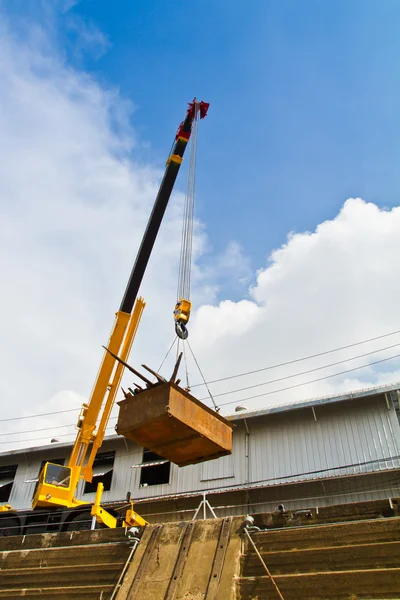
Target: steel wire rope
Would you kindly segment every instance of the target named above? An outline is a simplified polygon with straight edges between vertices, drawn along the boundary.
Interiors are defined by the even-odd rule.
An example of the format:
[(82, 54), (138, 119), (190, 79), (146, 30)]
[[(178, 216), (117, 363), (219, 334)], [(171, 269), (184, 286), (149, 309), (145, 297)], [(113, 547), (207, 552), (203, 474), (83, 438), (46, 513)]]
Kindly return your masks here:
[[(363, 365), (319, 378), (297, 384), (276, 390), (248, 397), (225, 403), (221, 403), (219, 407), (226, 406), (238, 402), (242, 402), (292, 389), (317, 382), (337, 376), (362, 369), (378, 364), (395, 359), (400, 357), (400, 353), (391, 357), (389, 357)], [(79, 406), (77, 409), (73, 409), (66, 411), (57, 411), (50, 413), (32, 415), (25, 417), (16, 417), (8, 419), (0, 420), (0, 422), (11, 421), (58, 414), (66, 412), (74, 412), (80, 408)], [(22, 432), (10, 432), (18, 435), (24, 433), (30, 433), (37, 430), (29, 430)], [(202, 401), (207, 400), (208, 396), (199, 400)], [(114, 416), (109, 419), (111, 420), (118, 418)], [(75, 426), (74, 424), (64, 425), (67, 426)], [(211, 392), (209, 396), (213, 399)], [(52, 428), (47, 428), (45, 430), (54, 429)], [(331, 365), (328, 365), (324, 368), (327, 368)], [(214, 400), (214, 406), (217, 406)], [(9, 435), (7, 434), (0, 434), (1, 435)], [(56, 426), (58, 428), (63, 426)], [(291, 376), (286, 377), (290, 378)]]
[[(303, 483), (319, 481), (322, 478), (316, 478), (304, 480), (290, 481), (292, 479), (306, 476), (307, 475), (316, 475), (322, 473), (326, 473), (330, 471), (339, 471), (345, 469), (355, 468), (376, 463), (388, 462), (396, 460), (400, 460), (400, 454), (391, 456), (379, 458), (355, 463), (351, 463), (338, 466), (315, 470), (302, 472), (278, 477), (267, 478), (251, 482), (249, 485), (241, 483), (237, 484), (221, 486), (217, 488), (208, 488), (200, 490), (190, 490), (180, 494), (168, 495), (164, 498), (174, 497), (179, 498), (207, 493), (205, 494), (212, 494), (219, 493), (220, 490), (227, 491), (244, 490), (242, 489), (258, 490), (259, 486), (268, 483), (276, 482), (275, 486), (279, 484), (282, 480), (291, 483)], [(342, 478), (348, 477), (386, 473), (399, 470), (399, 467), (376, 471), (371, 471), (363, 473), (347, 473), (343, 475), (337, 475)], [(138, 499), (137, 502), (154, 501), (164, 497), (164, 496), (156, 496), (152, 498)]]
[(188, 340), (186, 340), (187, 343), (196, 365), (198, 369), (200, 374), (204, 381), (204, 383), (214, 406), (215, 411), (218, 412), (220, 411), (220, 407), (218, 407), (210, 390), (206, 382), (205, 378), (198, 362), (195, 356), (190, 344)]
[[(394, 486), (390, 485), (390, 487), (386, 488), (370, 489), (369, 487), (359, 488), (353, 491), (337, 492), (330, 494), (333, 496), (338, 497), (351, 495), (391, 491)], [(267, 499), (259, 502), (248, 502), (237, 504), (213, 506), (213, 510), (218, 510), (241, 507), (250, 504), (253, 506), (261, 506), (267, 504), (276, 504), (274, 500)], [(143, 517), (158, 516), (163, 515), (178, 514), (190, 512), (195, 512), (196, 508), (191, 508), (189, 509), (176, 509), (173, 511), (166, 511), (155, 513), (141, 513)], [(324, 493), (324, 495), (295, 498), (284, 499), (283, 503), (323, 499), (330, 496)], [(130, 505), (126, 504), (125, 506), (119, 507), (111, 506), (117, 511), (123, 510)], [(43, 523), (36, 524), (29, 524), (29, 528), (42, 527)], [(41, 516), (47, 516), (53, 514), (55, 512), (41, 512)], [(7, 529), (20, 529), (21, 525), (14, 525), (16, 526), (7, 527)], [(314, 483), (318, 481), (314, 479), (300, 483), (305, 484), (310, 482)], [(152, 501), (151, 497), (150, 499), (141, 499), (142, 502)], [(199, 491), (195, 496), (201, 496), (203, 492)], [(29, 507), (24, 509), (19, 509), (22, 511), (30, 511)], [(8, 518), (13, 518), (14, 513), (10, 513)], [(91, 518), (83, 522), (92, 522)], [(294, 511), (298, 509), (289, 509), (289, 511)], [(135, 503), (139, 503), (137, 499)], [(379, 472), (384, 474), (384, 471)]]
[(198, 113), (196, 113), (192, 126), (190, 155), (185, 198), (182, 230), (180, 260), (179, 267), (177, 293), (177, 302), (182, 298), (189, 300), (190, 296), (191, 262), (192, 258), (193, 236), (194, 207), (195, 187), (196, 153), (197, 149)]
[[(228, 391), (219, 393), (214, 395), (214, 397), (218, 397), (240, 392), (259, 387), (275, 383), (293, 378), (342, 364), (362, 358), (400, 346), (400, 342), (395, 344), (359, 355), (331, 363), (310, 369), (300, 372), (285, 376), (272, 380)], [(207, 398), (202, 398), (199, 400), (203, 400)]]
[[(191, 388), (198, 387), (201, 385), (209, 385), (230, 379), (252, 374), (266, 370), (268, 370), (314, 358), (327, 354), (333, 353), (342, 350), (380, 339), (400, 333), (400, 330), (385, 334), (357, 342), (344, 346), (333, 349), (316, 354), (273, 365), (268, 366), (264, 368), (223, 378), (208, 381), (192, 385)], [(31, 415), (20, 416), (0, 419), (0, 423), (46, 416), (50, 416), (58, 414), (63, 414), (77, 411), (81, 409), (81, 406), (78, 407), (59, 411), (55, 411), (44, 413), (39, 413)]]
[[(72, 424), (58, 425), (57, 425), (53, 427), (49, 427), (37, 429), (33, 429), (21, 431), (5, 432), (7, 433), (0, 433), (0, 437), (4, 436), (17, 435), (36, 432), (48, 431), (65, 427), (76, 427), (76, 423), (70, 423)], [(115, 416), (113, 416), (108, 419), (110, 420), (115, 420), (119, 417)], [(72, 432), (71, 435), (75, 435)], [(0, 444), (2, 443), (0, 440)]]
[[(160, 371), (169, 355), (172, 350), (173, 347), (178, 339), (178, 338), (179, 337), (175, 336), (173, 341), (169, 348), (160, 365), (157, 371), (157, 373), (160, 373)], [(154, 376), (153, 379), (156, 379)]]
[[(217, 383), (228, 380), (241, 377), (284, 366), (286, 366), (314, 358), (333, 353), (353, 347), (395, 335), (400, 333), (400, 329), (392, 332), (357, 342), (314, 354), (284, 362), (271, 365), (261, 368), (213, 380), (206, 382), (209, 384)], [(204, 385), (204, 383), (192, 384), (192, 388), (198, 387)]]
[(269, 578), (280, 600), (285, 600), (275, 580), (267, 566), (260, 553), (258, 549), (247, 528), (244, 526), (244, 532), (253, 548)]
[[(269, 478), (250, 483), (250, 491), (261, 489), (258, 487), (252, 489), (251, 486), (267, 483), (277, 482), (273, 485), (278, 485), (283, 478), (290, 484), (303, 484), (321, 482), (323, 478), (315, 478), (299, 480), (297, 478), (306, 475), (314, 475), (331, 471), (335, 471), (352, 468), (359, 468), (376, 463), (389, 462), (393, 462), (400, 459), (400, 455), (394, 455), (360, 462), (347, 464), (328, 468), (294, 474), (286, 476)], [(210, 488), (203, 490), (193, 490), (186, 492), (173, 495), (166, 495), (165, 498), (182, 498), (202, 495), (204, 493), (212, 495), (217, 494), (221, 491), (243, 489), (245, 484), (237, 484), (231, 485), (221, 486), (217, 488)], [(352, 477), (381, 475), (389, 474), (390, 478), (386, 484), (395, 484), (399, 481), (397, 476), (393, 471), (400, 471), (399, 467), (391, 467), (393, 468), (374, 471), (367, 471), (356, 473), (347, 473), (339, 476), (341, 480)], [(137, 503), (158, 501), (162, 496), (137, 499)], [(358, 485), (359, 490), (368, 490), (370, 485)], [(125, 503), (123, 499), (112, 501), (116, 504)], [(318, 498), (324, 496), (313, 496), (312, 498)], [(46, 513), (45, 514), (53, 514), (53, 512)], [(351, 493), (357, 493), (357, 490)], [(291, 478), (296, 480), (290, 481)], [(342, 494), (349, 493), (347, 491)]]
[(185, 370), (186, 379), (187, 391), (190, 391), (189, 377), (186, 352), (186, 347), (184, 343), (183, 344), (183, 354)]
[[(400, 475), (397, 475), (393, 472), (400, 469), (397, 467), (376, 471), (367, 471), (356, 473), (349, 473), (338, 476), (342, 484), (351, 483), (346, 480), (353, 477), (368, 476), (389, 475), (390, 479), (382, 483), (391, 487), (395, 487), (400, 481)], [(355, 468), (363, 466), (366, 464), (377, 462), (388, 462), (395, 459), (400, 459), (400, 455), (396, 456), (359, 463), (326, 469), (318, 471), (313, 471), (312, 474), (322, 473), (331, 470), (337, 470), (347, 468)], [(289, 477), (297, 478), (303, 474), (295, 474), (286, 477), (288, 485), (302, 485), (320, 483), (327, 480), (322, 478), (314, 478), (290, 481)], [(225, 493), (227, 489), (234, 491), (237, 489), (240, 491), (245, 487), (242, 483), (235, 486), (226, 486), (204, 490), (207, 495), (216, 495), (220, 493)], [(339, 493), (334, 493), (331, 495), (345, 495), (349, 493), (353, 494), (370, 491), (371, 484), (360, 482), (354, 490), (355, 491), (344, 490)], [(166, 500), (172, 498), (182, 499), (188, 497), (195, 497), (203, 495), (203, 490), (199, 489), (173, 495), (165, 495)], [(279, 485), (282, 478), (276, 477), (255, 482), (256, 484), (265, 483), (278, 482), (266, 487), (275, 488)], [(164, 497), (161, 496), (136, 499), (135, 503), (153, 502), (157, 502)], [(125, 500), (112, 500), (112, 504), (121, 504), (121, 506), (115, 506), (115, 510), (120, 510), (129, 505)], [(326, 494), (318, 496), (311, 496), (303, 499), (323, 498)], [(255, 491), (268, 488), (251, 488), (251, 483), (248, 491)], [(297, 500), (297, 498), (285, 499), (284, 502)], [(55, 514), (50, 511), (41, 514)], [(170, 514), (169, 513), (155, 513), (153, 514)], [(250, 503), (256, 505), (256, 501)], [(258, 504), (264, 504), (264, 501)]]
[(276, 390), (267, 392), (260, 394), (225, 403), (221, 403), (220, 406), (225, 406), (239, 402), (242, 402), (284, 391), (307, 385), (328, 379), (348, 373), (363, 369), (378, 364), (399, 358), (400, 354), (398, 354), (393, 356), (356, 367), (332, 374), (319, 378), (310, 381), (304, 382)]
[[(276, 504), (277, 500), (266, 499), (262, 501), (252, 502), (254, 501), (236, 504), (213, 506), (213, 511), (218, 510), (234, 508), (251, 505), (252, 507), (257, 506), (261, 506), (267, 504)], [(344, 496), (360, 494), (365, 494), (369, 492), (374, 492), (389, 491), (395, 486), (391, 486), (387, 488), (372, 489), (368, 488), (359, 488), (355, 491), (349, 491), (337, 493), (335, 492), (330, 495), (332, 496)], [(198, 508), (191, 508), (187, 509), (176, 509), (172, 511), (166, 511), (154, 513), (147, 513), (141, 511), (141, 515), (144, 517), (156, 516), (174, 514), (178, 513), (178, 514), (190, 512), (195, 512)], [(317, 496), (313, 496), (298, 498), (284, 498), (283, 502), (286, 504), (290, 502), (294, 502), (327, 498), (329, 495), (324, 494)], [(290, 510), (288, 512), (299, 510), (295, 508)], [(316, 480), (309, 480), (313, 483), (316, 483)], [(199, 491), (198, 496), (203, 495)], [(120, 510), (118, 507), (114, 510)], [(308, 482), (301, 482), (306, 484)], [(309, 507), (311, 509), (316, 507)]]
[[(46, 439), (50, 436), (42, 436), (40, 437), (27, 439), (19, 440), (13, 440), (1, 441), (0, 444), (13, 444), (22, 443), (41, 440)], [(57, 437), (69, 437), (71, 436), (73, 438), (77, 435), (73, 432), (69, 433), (61, 434), (57, 435)], [(106, 431), (110, 429), (111, 429), (115, 430), (113, 426), (106, 428)], [(19, 433), (15, 432), (14, 433), (15, 435), (19, 435)], [(68, 441), (67, 439), (66, 442)]]
[[(310, 472), (291, 475), (286, 477), (286, 479), (298, 477), (304, 475), (321, 473), (333, 470), (337, 470), (347, 468), (354, 468), (363, 466), (368, 464), (393, 461), (400, 458), (400, 455), (387, 457), (361, 462)], [(393, 469), (386, 469), (378, 471), (371, 471), (360, 473), (351, 473), (340, 477), (348, 477), (365, 475), (368, 476), (390, 473), (398, 468)], [(354, 495), (358, 493), (365, 493), (364, 490), (371, 491), (381, 491), (379, 490), (370, 490), (368, 486), (358, 486), (353, 492), (347, 491), (331, 494), (337, 496), (341, 496), (350, 494)], [(239, 484), (235, 486), (224, 486), (217, 489), (212, 489), (204, 490), (208, 494), (217, 494), (225, 489), (234, 490), (243, 488), (243, 484)], [(203, 490), (198, 490), (175, 495), (176, 497), (197, 496), (202, 494)], [(289, 482), (293, 484), (299, 483), (303, 484), (310, 483), (315, 483), (320, 478), (313, 478), (313, 479)], [(252, 485), (262, 483), (275, 481), (280, 482), (284, 477), (277, 478), (267, 479), (252, 483)], [(389, 479), (387, 483), (391, 488), (395, 487), (398, 480), (397, 479)], [(156, 501), (158, 497), (153, 498), (142, 498), (136, 502)], [(268, 500), (256, 503), (252, 502), (250, 503), (255, 506), (273, 502)], [(326, 497), (326, 493), (324, 496), (314, 496), (307, 498), (302, 498), (302, 500), (308, 500)], [(171, 512), (164, 512), (160, 513), (154, 513), (155, 515), (160, 514), (171, 514)], [(245, 505), (243, 503), (238, 505), (231, 505), (232, 507)], [(285, 499), (286, 502), (298, 499)], [(213, 508), (217, 509), (226, 508), (223, 506)], [(112, 502), (118, 504), (124, 500)], [(51, 512), (46, 512), (45, 515), (54, 513)], [(390, 488), (385, 488), (384, 492)], [(188, 512), (184, 510), (179, 512)], [(196, 510), (194, 509), (186, 509), (189, 510)]]
[[(0, 433), (0, 437), (3, 437), (13, 435), (19, 435), (28, 433), (39, 432), (47, 431), (56, 429), (60, 429), (66, 427), (75, 427), (76, 424), (67, 424), (65, 425), (60, 425), (52, 427), (50, 427), (35, 429), (21, 431), (17, 431), (2, 433)], [(71, 435), (73, 435), (72, 432)]]
[(60, 411), (56, 411), (44, 413), (40, 413), (31, 415), (15, 417), (3, 419), (0, 419), (0, 422), (8, 422), (18, 420), (34, 418), (46, 416), (49, 416), (57, 414), (63, 414), (73, 412), (75, 412), (81, 409), (81, 406), (74, 408)]
[[(269, 504), (276, 504), (276, 501), (265, 499), (267, 500), (256, 502), (248, 502), (237, 504), (212, 506), (214, 511), (224, 509), (237, 508), (250, 505), (254, 507)], [(349, 496), (349, 495), (353, 496), (359, 494), (363, 495), (369, 493), (389, 492), (392, 490), (393, 486), (386, 488), (370, 489), (341, 492), (339, 493), (332, 493), (331, 495), (336, 497)], [(173, 511), (167, 511), (155, 513), (148, 513), (140, 511), (143, 517), (157, 516), (175, 514), (181, 514), (189, 512), (195, 512), (197, 508), (192, 508), (188, 509), (176, 509)], [(324, 499), (330, 496), (325, 495), (295, 498), (284, 499), (284, 503), (312, 500)], [(43, 523), (36, 524), (32, 523), (29, 524), (29, 528), (43, 527)], [(21, 529), (21, 525), (7, 526), (7, 530), (16, 529)], [(123, 510), (127, 507), (113, 507), (117, 511)], [(9, 513), (8, 518), (12, 519), (14, 514), (14, 520), (15, 518), (15, 513)], [(41, 513), (42, 516), (46, 516), (54, 513), (47, 512), (49, 513)], [(92, 518), (80, 522), (92, 522)], [(295, 508), (293, 509), (289, 509), (289, 512), (298, 510)], [(27, 511), (32, 509), (19, 509), (22, 511)], [(196, 495), (201, 496), (201, 492)], [(262, 511), (266, 513), (271, 511)], [(311, 509), (316, 507), (311, 507)]]

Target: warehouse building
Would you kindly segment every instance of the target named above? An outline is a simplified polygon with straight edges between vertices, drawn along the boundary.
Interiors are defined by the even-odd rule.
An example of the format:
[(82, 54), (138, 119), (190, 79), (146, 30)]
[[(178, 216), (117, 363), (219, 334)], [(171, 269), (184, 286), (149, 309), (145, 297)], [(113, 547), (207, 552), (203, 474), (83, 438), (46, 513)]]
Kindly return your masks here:
[[(128, 490), (136, 502), (136, 510), (151, 522), (170, 520), (188, 520), (199, 508), (201, 516), (218, 516), (271, 511), (281, 505), (291, 510), (400, 496), (400, 385), (391, 385), (352, 393), (271, 407), (254, 411), (244, 410), (229, 418), (235, 423), (233, 438), (233, 454), (211, 461), (182, 468), (168, 462), (128, 440), (115, 435), (107, 437), (95, 462), (93, 483), (79, 483), (77, 498), (92, 503), (98, 482), (103, 481), (105, 488), (103, 503), (108, 504), (124, 501)], [(47, 461), (65, 463), (72, 447), (70, 443), (53, 443), (44, 446), (0, 453), (0, 503), (10, 503), (15, 509), (29, 509), (41, 467)]]

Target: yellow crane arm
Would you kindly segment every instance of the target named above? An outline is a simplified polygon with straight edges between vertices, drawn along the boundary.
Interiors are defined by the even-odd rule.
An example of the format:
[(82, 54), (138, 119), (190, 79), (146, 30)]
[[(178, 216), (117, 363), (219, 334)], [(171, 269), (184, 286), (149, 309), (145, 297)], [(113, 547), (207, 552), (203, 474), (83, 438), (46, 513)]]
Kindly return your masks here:
[(194, 100), (189, 105), (185, 118), (178, 128), (172, 150), (167, 161), (164, 175), (122, 300), (107, 347), (110, 352), (105, 353), (88, 403), (83, 405), (78, 425), (78, 433), (67, 467), (46, 462), (39, 477), (39, 483), (33, 501), (33, 508), (63, 506), (71, 508), (85, 503), (76, 499), (74, 495), (80, 478), (91, 481), (93, 476), (92, 466), (97, 450), (101, 445), (122, 375), (123, 365), (117, 364), (113, 354), (126, 362), (145, 304), (142, 298), (138, 298), (138, 292), (167, 206), (181, 165), (186, 147), (192, 132), (192, 127), (198, 113), (202, 119), (206, 116), (209, 104)]
[[(109, 353), (105, 352), (88, 404), (84, 404), (81, 413), (77, 426), (78, 432), (67, 467), (46, 463), (40, 475), (38, 487), (33, 500), (33, 508), (57, 506), (74, 507), (84, 503), (74, 497), (77, 485), (81, 477), (87, 481), (91, 481), (93, 476), (92, 467), (98, 449), (102, 443), (110, 415), (120, 383), (124, 367), (113, 358)], [(144, 300), (139, 297), (136, 301), (132, 315), (122, 311), (118, 311), (108, 345), (109, 349), (126, 362), (145, 306)], [(97, 423), (100, 415), (100, 422), (97, 428)]]

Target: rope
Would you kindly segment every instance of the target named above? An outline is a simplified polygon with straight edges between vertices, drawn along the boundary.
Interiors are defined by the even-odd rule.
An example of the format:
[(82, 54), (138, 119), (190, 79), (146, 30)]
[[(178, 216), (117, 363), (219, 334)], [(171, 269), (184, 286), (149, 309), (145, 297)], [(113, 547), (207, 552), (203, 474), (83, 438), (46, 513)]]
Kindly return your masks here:
[(177, 301), (181, 298), (189, 300), (190, 296), (190, 283), (193, 239), (194, 202), (195, 190), (196, 159), (197, 147), (197, 133), (198, 115), (197, 113), (192, 123), (191, 145), (189, 165), (187, 181), (187, 188), (185, 198), (181, 245), (179, 272), (177, 294)]
[(280, 600), (284, 600), (284, 598), (277, 585), (267, 566), (262, 557), (250, 535), (250, 534), (247, 529), (245, 527), (244, 531), (248, 538), (252, 546), (264, 568), (274, 587)]
[(212, 395), (204, 376), (197, 360), (192, 349), (188, 340), (186, 340), (187, 343), (196, 365), (203, 380), (204, 384), (211, 399), (213, 403), (215, 411), (219, 412), (220, 408), (217, 405)]
[[(179, 337), (175, 337), (166, 354), (159, 367), (157, 371), (157, 373), (159, 373), (172, 349), (176, 342), (178, 338)], [(156, 379), (155, 377), (152, 379)]]
[(186, 347), (184, 341), (183, 343), (183, 354), (185, 367), (186, 381), (187, 386), (187, 390), (190, 391), (189, 379), (187, 362), (186, 351)]

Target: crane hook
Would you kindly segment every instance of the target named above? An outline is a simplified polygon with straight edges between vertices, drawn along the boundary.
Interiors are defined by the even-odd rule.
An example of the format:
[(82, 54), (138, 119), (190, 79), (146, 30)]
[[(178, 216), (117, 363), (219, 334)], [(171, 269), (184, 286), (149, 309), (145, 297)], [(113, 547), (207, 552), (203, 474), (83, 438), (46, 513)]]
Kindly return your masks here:
[(175, 307), (174, 314), (175, 326), (175, 330), (178, 337), (183, 340), (187, 339), (188, 335), (187, 327), (186, 326), (189, 320), (190, 316), (191, 307), (192, 305), (190, 301), (183, 298), (180, 298)]
[(188, 331), (185, 324), (181, 321), (176, 321), (175, 324), (175, 331), (177, 335), (180, 339), (185, 340), (188, 338)]

